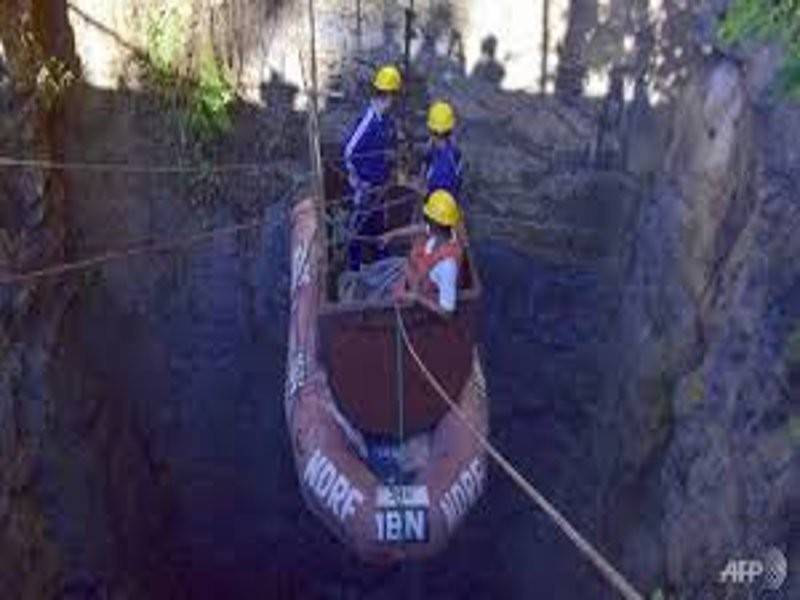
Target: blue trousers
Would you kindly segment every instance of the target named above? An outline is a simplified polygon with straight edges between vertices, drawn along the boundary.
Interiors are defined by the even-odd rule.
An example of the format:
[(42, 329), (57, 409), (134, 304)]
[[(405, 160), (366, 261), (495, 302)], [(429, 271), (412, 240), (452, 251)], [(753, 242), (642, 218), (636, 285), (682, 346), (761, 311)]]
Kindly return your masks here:
[[(352, 236), (377, 236), (386, 232), (385, 211), (381, 203), (374, 202), (362, 207), (355, 207), (351, 215), (348, 229)], [(351, 239), (348, 245), (348, 269), (355, 271), (359, 270), (364, 261), (364, 247), (370, 246), (376, 249), (376, 260), (380, 260), (388, 255), (385, 249), (377, 245), (357, 239)]]
[[(353, 198), (353, 207), (347, 229), (350, 235), (371, 237), (380, 235), (386, 232), (386, 212), (380, 192), (367, 184), (351, 180), (351, 185), (354, 189)], [(359, 271), (364, 261), (364, 248), (369, 246), (375, 249), (375, 260), (379, 260), (388, 256), (386, 249), (375, 244), (358, 239), (351, 239), (347, 246), (347, 266), (350, 271)]]

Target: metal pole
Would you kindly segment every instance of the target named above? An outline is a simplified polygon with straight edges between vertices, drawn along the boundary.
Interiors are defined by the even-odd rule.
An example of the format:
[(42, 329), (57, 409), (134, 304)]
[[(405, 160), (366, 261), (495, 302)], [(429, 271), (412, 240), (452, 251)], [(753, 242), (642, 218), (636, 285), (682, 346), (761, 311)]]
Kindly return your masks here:
[(404, 442), (404, 382), (403, 361), (404, 343), (399, 323), (400, 315), (398, 306), (397, 310), (396, 321), (395, 351), (396, 357), (395, 365), (396, 381), (396, 396), (398, 408), (398, 433), (400, 444)]
[[(399, 306), (395, 306), (395, 313), (396, 318), (395, 331), (395, 358), (396, 388), (398, 411), (398, 425), (399, 447), (398, 459), (403, 456), (405, 450), (404, 445), (404, 382), (403, 355), (405, 347), (405, 343), (401, 329), (401, 310)], [(401, 480), (402, 470), (399, 465), (397, 468), (396, 495), (402, 520), (406, 518), (404, 509), (403, 485)], [(404, 551), (404, 537), (401, 541), (401, 551)], [(404, 563), (400, 568), (404, 570)]]
[(356, 0), (356, 33), (357, 53), (360, 57), (362, 50), (362, 4), (361, 0)]
[(410, 47), (413, 34), (414, 6), (414, 1), (410, 0), (409, 5), (404, 11), (405, 17), (405, 29), (404, 52), (404, 68), (406, 75), (409, 73), (410, 65), (410, 53), (411, 49)]
[(309, 24), (310, 29), (311, 79), (312, 91), (310, 97), (311, 102), (309, 114), (309, 145), (311, 166), (314, 184), (314, 193), (318, 210), (322, 210), (324, 189), (323, 181), (321, 153), (319, 139), (319, 131), (318, 82), (316, 48), (315, 19), (314, 0), (308, 0)]
[(411, 161), (411, 144), (409, 122), (410, 117), (408, 103), (411, 86), (411, 41), (413, 37), (414, 7), (414, 1), (410, 0), (409, 5), (404, 11), (405, 19), (404, 44), (404, 57), (403, 68), (406, 81), (401, 99), (401, 126), (403, 134), (403, 146), (401, 149), (400, 155), (402, 166), (407, 169)]
[(550, 38), (549, 23), (550, 0), (544, 0), (543, 5), (542, 30), (541, 66), (540, 81), (540, 91), (543, 96), (547, 91), (547, 80), (548, 58)]

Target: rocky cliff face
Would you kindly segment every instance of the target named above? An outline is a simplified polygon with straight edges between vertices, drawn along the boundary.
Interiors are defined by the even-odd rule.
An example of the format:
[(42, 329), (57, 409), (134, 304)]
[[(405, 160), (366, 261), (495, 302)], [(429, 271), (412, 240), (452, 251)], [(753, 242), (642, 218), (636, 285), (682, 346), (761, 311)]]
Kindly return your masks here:
[[(58, 323), (68, 292), (62, 287), (47, 281), (0, 287), (0, 495), (0, 554), (4, 566), (0, 575), (0, 594), (4, 597), (35, 598), (54, 595), (58, 587), (59, 554), (50, 541), (40, 499), (35, 489), (39, 476), (41, 449), (47, 434), (47, 425), (52, 412), (52, 395), (45, 384), (47, 364), (55, 343)], [(44, 57), (47, 50), (54, 53), (68, 48), (50, 46), (46, 32), (50, 16), (44, 3), (21, 1), (0, 4), (0, 146), (2, 155), (53, 157), (56, 150), (51, 114), (40, 84), (46, 75)], [(3, 273), (29, 271), (63, 256), (64, 216), (64, 196), (62, 183), (57, 176), (42, 170), (3, 168), (0, 172), (0, 255)]]
[(616, 527), (627, 520), (620, 512), (635, 510), (640, 516), (636, 525), (630, 523), (630, 544), (625, 554), (637, 570), (647, 564), (684, 597), (707, 597), (720, 591), (716, 576), (732, 556), (761, 556), (770, 545), (791, 553), (791, 507), (797, 500), (797, 437), (793, 430), (791, 361), (788, 341), (798, 326), (800, 272), (791, 257), (798, 252), (797, 149), (787, 140), (800, 132), (800, 111), (788, 105), (765, 105), (757, 82), (748, 79), (740, 65), (716, 59), (697, 74), (678, 106), (666, 174), (650, 202), (643, 205), (634, 239), (620, 325), (623, 360), (616, 385), (611, 387), (607, 404), (620, 423), (619, 444), (611, 458), (632, 490), (613, 520)]
[[(163, 515), (167, 514), (168, 503), (161, 495), (161, 474), (150, 458), (151, 441), (142, 435), (141, 407), (133, 407), (119, 390), (98, 388), (98, 381), (122, 383), (132, 371), (128, 368), (99, 378), (94, 374), (107, 368), (114, 350), (107, 347), (103, 356), (82, 352), (81, 337), (97, 325), (76, 315), (92, 278), (48, 277), (15, 281), (1, 286), (0, 455), (0, 596), (11, 598), (49, 598), (92, 594), (104, 577), (104, 589), (115, 594), (134, 593), (144, 574), (163, 573), (149, 568), (161, 558), (153, 536), (164, 531)], [(2, 44), (0, 83), (0, 155), (46, 162), (68, 160), (65, 138), (68, 107), (81, 98), (77, 89), (80, 72), (64, 2), (4, 2), (0, 10), (0, 40)], [(28, 273), (66, 260), (74, 233), (68, 234), (72, 211), (69, 179), (58, 168), (4, 165), (0, 172), (0, 252), (3, 274)], [(140, 506), (151, 506), (143, 520)]]
[[(212, 42), (243, 85), (229, 137), (198, 152), (161, 98), (141, 83), (135, 57), (147, 44), (148, 13), (171, 3), (61, 2), (18, 0), (0, 5), (4, 69), (0, 75), (0, 146), (3, 154), (80, 161), (164, 165), (279, 161), (266, 167), (232, 172), (132, 173), (0, 168), (0, 247), (4, 270), (26, 271), (70, 257), (95, 255), (133, 240), (169, 240), (214, 226), (261, 219), (251, 231), (175, 252), (113, 263), (79, 276), (2, 287), (0, 395), (0, 556), (12, 568), (0, 571), (0, 597), (212, 596), (260, 594), (266, 589), (333, 595), (525, 596), (538, 589), (550, 597), (602, 597), (607, 591), (582, 559), (497, 475), (485, 500), (445, 556), (387, 574), (358, 565), (307, 514), (300, 500), (281, 414), (288, 248), (283, 197), (305, 170), (303, 114), (295, 110), (302, 75), (296, 50), (307, 46), (301, 2), (207, 2), (189, 29), (191, 49)], [(482, 341), (492, 402), (492, 432), (498, 444), (642, 590), (673, 587), (680, 597), (708, 598), (726, 558), (789, 545), (791, 508), (797, 501), (798, 418), (791, 409), (800, 392), (800, 276), (797, 268), (799, 111), (763, 94), (773, 56), (742, 57), (748, 68), (715, 56), (693, 71), (691, 84), (667, 90), (681, 100), (673, 107), (653, 107), (643, 85), (627, 106), (616, 89), (602, 103), (582, 96), (569, 101), (506, 90), (470, 71), (484, 34), (508, 32), (518, 26), (480, 18), (493, 3), (476, 0), (435, 18), (422, 7), (426, 31), (417, 44), (421, 97), (448, 96), (459, 108), (475, 249), (486, 287), (486, 319)], [(320, 11), (326, 67), (348, 97), (326, 102), (323, 124), (330, 142), (338, 141), (363, 101), (361, 81), (369, 73), (352, 63), (354, 15), (337, 4)], [(397, 12), (366, 12), (368, 59), (380, 60), (398, 49)], [(599, 14), (590, 47), (618, 46), (613, 29), (636, 15), (614, 2), (611, 20)], [(62, 94), (41, 64), (50, 55), (82, 78)], [(657, 63), (662, 85), (685, 66)], [(658, 52), (678, 55), (667, 33)], [(36, 45), (21, 43), (20, 27), (31, 30)], [(519, 83), (527, 52), (513, 59)], [(457, 49), (459, 27), (466, 43), (466, 64)], [(675, 17), (678, 3), (667, 3), (664, 19)]]

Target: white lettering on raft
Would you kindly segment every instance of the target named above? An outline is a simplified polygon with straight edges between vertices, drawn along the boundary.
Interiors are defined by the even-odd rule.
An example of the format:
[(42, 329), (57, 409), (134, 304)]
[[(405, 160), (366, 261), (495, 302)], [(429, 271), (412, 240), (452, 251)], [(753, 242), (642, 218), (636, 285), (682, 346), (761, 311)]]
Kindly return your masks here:
[(392, 486), (390, 487), (379, 487), (376, 492), (376, 509), (375, 517), (378, 541), (386, 543), (409, 542), (416, 542), (423, 543), (428, 541), (428, 512), (429, 500), (427, 488), (423, 486)]
[(439, 506), (445, 516), (448, 528), (451, 532), (476, 501), (482, 492), (484, 481), (484, 469), (480, 459), (476, 457), (467, 467), (463, 469), (439, 500)]
[(303, 387), (306, 381), (307, 373), (307, 360), (306, 353), (302, 351), (298, 351), (290, 357), (287, 373), (285, 394), (287, 398), (291, 400), (296, 393)]
[(427, 509), (413, 508), (412, 509), (398, 510), (393, 509), (377, 511), (375, 515), (378, 541), (387, 543), (406, 542), (416, 542), (423, 543), (428, 540)]
[(300, 286), (309, 284), (311, 280), (311, 275), (310, 254), (311, 248), (307, 240), (303, 240), (295, 249), (292, 259), (291, 278), (290, 290), (292, 294), (296, 293)]
[(314, 493), (325, 508), (329, 510), (342, 522), (355, 513), (356, 505), (362, 504), (365, 498), (364, 494), (351, 483), (346, 476), (339, 472), (333, 462), (329, 459), (317, 448), (306, 464), (303, 480)]

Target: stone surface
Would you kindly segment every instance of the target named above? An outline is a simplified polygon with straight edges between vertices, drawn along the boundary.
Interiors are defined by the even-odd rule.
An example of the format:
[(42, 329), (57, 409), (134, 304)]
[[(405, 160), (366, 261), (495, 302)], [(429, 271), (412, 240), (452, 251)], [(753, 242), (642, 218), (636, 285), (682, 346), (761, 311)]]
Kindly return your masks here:
[[(359, 565), (307, 511), (300, 497), (281, 411), (288, 302), (288, 233), (283, 195), (306, 169), (299, 49), (307, 47), (302, 3), (212, 2), (193, 25), (192, 49), (213, 38), (243, 85), (230, 137), (200, 151), (188, 144), (173, 113), (139, 82), (129, 59), (146, 40), (147, 11), (168, 4), (74, 1), (68, 15), (64, 2), (46, 2), (54, 25), (69, 19), (86, 77), (67, 97), (56, 120), (44, 115), (22, 67), (29, 59), (9, 37), (12, 20), (0, 19), (0, 36), (14, 86), (0, 85), (0, 147), (3, 152), (136, 164), (263, 162), (265, 169), (184, 175), (68, 172), (60, 181), (41, 171), (0, 171), (3, 262), (22, 270), (57, 261), (63, 251), (63, 204), (69, 202), (70, 255), (80, 259), (139, 240), (172, 240), (211, 227), (260, 218), (251, 231), (82, 273), (78, 278), (3, 289), (0, 359), (0, 554), (22, 578), (0, 570), (0, 597), (255, 597), (271, 589), (311, 597), (607, 597), (610, 591), (570, 544), (495, 470), (486, 496), (442, 557), (389, 571)], [(492, 406), (492, 436), (500, 448), (643, 592), (670, 587), (680, 598), (706, 598), (720, 592), (714, 582), (725, 559), (779, 545), (796, 565), (789, 520), (796, 502), (798, 369), (789, 338), (800, 326), (800, 279), (797, 268), (799, 111), (765, 96), (765, 80), (715, 56), (698, 64), (691, 38), (713, 41), (713, 11), (725, 2), (665, 3), (650, 24), (641, 22), (640, 2), (603, 3), (587, 46), (604, 59), (590, 67), (589, 94), (612, 58), (636, 74), (643, 63), (657, 65), (631, 103), (619, 111), (618, 98), (561, 100), (529, 93), (542, 74), (528, 17), (505, 21), (496, 3), (474, 0), (446, 15), (421, 2), (414, 111), (436, 96), (449, 96), (458, 107), (476, 255), (487, 292), (481, 343)], [(370, 68), (354, 61), (353, 7), (334, 2), (319, 9), (323, 78), (346, 94), (323, 105), (325, 141), (337, 143), (362, 107)], [(399, 57), (399, 4), (365, 12), (365, 61)], [(498, 35), (497, 57), (506, 78), (498, 87), (496, 65), (475, 70), (484, 37)], [(45, 44), (52, 49), (71, 46), (58, 29)], [(757, 56), (750, 69), (771, 69), (772, 55)], [(23, 16), (35, 3), (19, 0), (14, 5)], [(553, 1), (551, 18), (570, 26)], [(625, 51), (626, 36), (638, 39), (635, 53)]]
[[(57, 325), (59, 308), (66, 296), (46, 283), (30, 282), (23, 285), (3, 285), (0, 297), (0, 328), (3, 342), (0, 351), (0, 554), (3, 564), (0, 574), (0, 596), (12, 598), (41, 598), (58, 594), (60, 572), (60, 552), (49, 536), (40, 496), (36, 492), (40, 474), (40, 448), (47, 434), (47, 423), (52, 397), (46, 387), (46, 362), (52, 351), (53, 328)], [(3, 47), (2, 70), (9, 83), (0, 85), (0, 148), (4, 156), (29, 156), (35, 151), (45, 158), (52, 152), (54, 140), (34, 85), (42, 55), (43, 30), (37, 28), (34, 16), (40, 7), (36, 2), (21, 1), (0, 4), (0, 38)], [(39, 169), (5, 169), (0, 170), (0, 228), (3, 232), (3, 273), (31, 270), (63, 255), (63, 191), (53, 174)], [(20, 44), (23, 30), (30, 34), (28, 45)]]
[[(680, 591), (681, 597), (707, 597), (718, 592), (717, 574), (732, 555), (760, 556), (770, 545), (780, 547), (792, 563), (791, 525), (786, 519), (797, 496), (797, 448), (789, 433), (791, 410), (783, 348), (798, 310), (797, 284), (800, 273), (786, 256), (797, 252), (798, 208), (792, 189), (797, 181), (797, 164), (787, 159), (793, 147), (775, 142), (779, 131), (797, 136), (799, 111), (786, 105), (774, 111), (754, 113), (736, 66), (723, 61), (705, 70), (686, 93), (672, 151), (671, 184), (658, 189), (653, 202), (642, 207), (623, 307), (626, 316), (621, 341), (637, 351), (620, 373), (621, 387), (612, 388), (609, 401), (627, 425), (622, 435), (623, 479), (646, 481), (658, 492), (641, 509), (656, 515), (657, 530), (645, 555), (660, 556), (662, 580)], [(636, 565), (631, 553), (638, 542), (634, 533), (625, 554)], [(656, 386), (641, 386), (650, 378)]]

